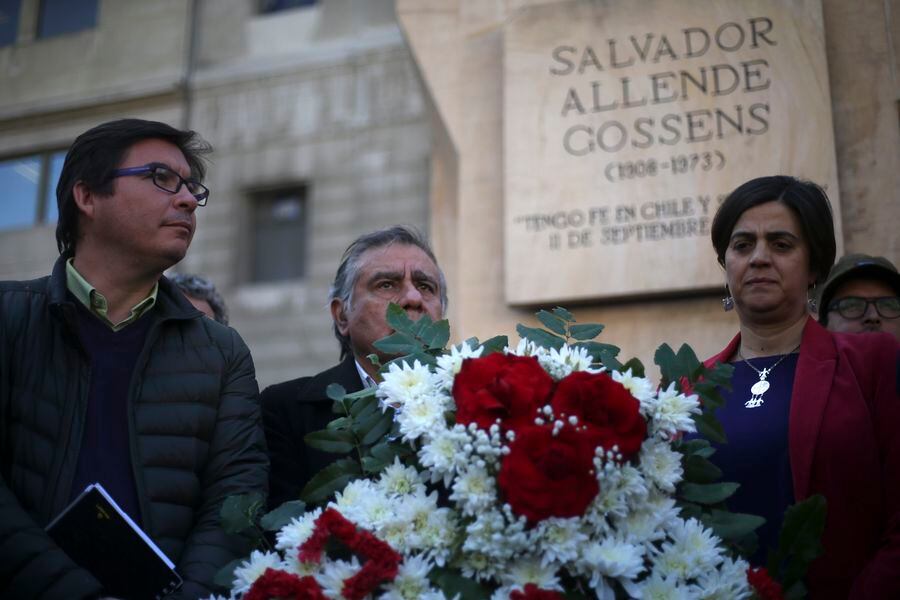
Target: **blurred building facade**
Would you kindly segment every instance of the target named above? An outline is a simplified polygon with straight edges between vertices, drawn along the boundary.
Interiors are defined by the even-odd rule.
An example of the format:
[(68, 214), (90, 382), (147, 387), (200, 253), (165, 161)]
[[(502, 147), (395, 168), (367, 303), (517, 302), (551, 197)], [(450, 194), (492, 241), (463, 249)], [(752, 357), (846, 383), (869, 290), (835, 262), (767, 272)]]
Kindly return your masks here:
[(48, 273), (57, 255), (55, 240), (55, 184), (66, 149), (76, 135), (101, 122), (126, 117), (154, 119), (197, 130), (215, 149), (205, 184), (213, 191), (208, 206), (198, 209), (198, 229), (187, 258), (175, 269), (209, 276), (226, 297), (233, 326), (242, 333), (253, 353), (261, 386), (315, 371), (338, 361), (338, 345), (331, 332), (326, 294), (342, 251), (359, 233), (398, 222), (427, 230), (430, 133), (421, 88), (389, 0), (0, 0), (0, 183), (5, 191), (0, 210), (0, 279), (25, 279)]
[[(437, 16), (469, 32), (470, 54), (446, 58), (464, 66), (445, 74), (463, 87), (499, 42), (499, 14), (514, 5), (547, 3), (551, 0), (519, 1), (395, 0), (0, 0), (0, 273), (0, 279), (20, 279), (46, 275), (55, 259), (55, 182), (66, 149), (76, 135), (101, 122), (124, 117), (155, 119), (200, 132), (215, 148), (206, 182), (212, 191), (208, 206), (198, 210), (198, 228), (191, 250), (177, 271), (201, 273), (214, 281), (228, 302), (232, 324), (251, 346), (261, 386), (321, 370), (339, 358), (326, 303), (327, 290), (343, 248), (359, 234), (394, 222), (416, 226), (431, 236), (450, 281), (450, 314), (455, 339), (514, 332), (514, 322), (532, 320), (533, 307), (508, 307), (497, 283), (503, 276), (501, 243), (492, 239), (491, 251), (458, 243), (460, 228), (502, 237), (494, 148), (487, 140), (500, 131), (498, 122), (465, 121), (482, 143), (477, 156), (464, 163), (431, 100), (397, 19)], [(900, 238), (897, 234), (900, 140), (900, 13), (894, 0), (822, 0), (845, 252), (862, 251), (900, 261)], [(693, 295), (639, 298), (578, 304), (578, 320), (606, 322), (609, 340), (622, 345), (625, 358), (636, 355), (649, 364), (659, 342), (690, 343), (703, 357), (722, 347), (737, 328), (733, 315), (722, 314), (715, 291)], [(501, 85), (471, 91), (460, 110), (497, 99)], [(462, 208), (451, 202), (464, 187), (474, 200)]]

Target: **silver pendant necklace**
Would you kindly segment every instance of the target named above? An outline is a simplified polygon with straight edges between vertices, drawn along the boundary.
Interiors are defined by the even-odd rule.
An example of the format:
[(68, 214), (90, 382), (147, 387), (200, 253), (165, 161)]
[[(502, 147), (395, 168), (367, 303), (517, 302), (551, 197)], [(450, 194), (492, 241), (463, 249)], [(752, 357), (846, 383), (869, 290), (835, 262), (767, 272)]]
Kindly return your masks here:
[(799, 349), (799, 345), (780, 358), (770, 367), (760, 370), (753, 366), (741, 353), (740, 348), (737, 355), (754, 371), (758, 374), (759, 380), (752, 385), (750, 390), (751, 396), (749, 400), (744, 403), (745, 408), (751, 409), (760, 407), (764, 403), (763, 394), (770, 388), (770, 384), (767, 379), (772, 370), (780, 364), (785, 358)]

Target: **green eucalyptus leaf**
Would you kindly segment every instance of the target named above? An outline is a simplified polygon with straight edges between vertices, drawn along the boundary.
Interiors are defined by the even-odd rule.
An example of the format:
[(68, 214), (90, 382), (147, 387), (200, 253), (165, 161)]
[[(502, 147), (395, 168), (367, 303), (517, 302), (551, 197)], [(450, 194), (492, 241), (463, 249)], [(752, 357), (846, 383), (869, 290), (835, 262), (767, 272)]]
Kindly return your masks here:
[(551, 313), (544, 310), (541, 310), (535, 314), (538, 319), (546, 328), (555, 333), (562, 336), (566, 336), (566, 322), (559, 317)]
[(391, 328), (398, 332), (406, 332), (411, 333), (414, 327), (414, 323), (407, 314), (406, 310), (396, 303), (390, 303), (386, 311), (386, 322)]
[(722, 444), (728, 441), (722, 426), (712, 413), (708, 412), (704, 412), (693, 416), (694, 421), (697, 427), (698, 433), (710, 441)]
[(383, 366), (381, 370), (382, 373), (388, 372), (390, 365), (395, 364), (402, 369), (403, 363), (412, 366), (417, 359), (423, 366), (436, 366), (436, 358), (431, 354), (420, 350), (415, 352), (394, 358)]
[(329, 499), (336, 492), (341, 490), (352, 480), (357, 478), (362, 474), (359, 463), (350, 458), (345, 458), (336, 461), (323, 469), (312, 478), (303, 489), (300, 495), (300, 499), (310, 504), (317, 504)]
[(690, 379), (695, 375), (702, 365), (692, 348), (686, 344), (682, 344), (676, 355), (679, 372), (679, 378), (684, 377)]
[(604, 330), (604, 325), (598, 324), (574, 324), (569, 327), (570, 336), (575, 339), (581, 341), (591, 340), (599, 335)]
[(299, 517), (304, 514), (306, 505), (301, 500), (292, 500), (283, 503), (277, 508), (264, 515), (260, 520), (260, 524), (263, 529), (267, 531), (278, 531), (289, 523), (293, 519)]
[(341, 401), (346, 394), (345, 388), (339, 384), (335, 383), (332, 383), (327, 386), (326, 390), (326, 394), (329, 399), (336, 401)]
[(607, 354), (616, 357), (620, 352), (620, 348), (614, 345), (593, 341), (581, 341), (574, 345), (577, 347), (585, 348), (588, 352), (590, 354), (596, 357), (603, 354)]
[(474, 580), (464, 576), (460, 573), (447, 568), (436, 567), (428, 574), (429, 578), (434, 585), (443, 592), (446, 598), (456, 598), (459, 600), (485, 600), (491, 597), (491, 591)]
[(362, 467), (364, 472), (370, 475), (380, 473), (387, 466), (385, 462), (378, 458), (371, 456), (366, 456), (362, 458)]
[(521, 324), (517, 324), (516, 329), (520, 337), (527, 339), (537, 345), (542, 347), (560, 349), (565, 343), (564, 339), (544, 330), (530, 327)]
[(390, 442), (385, 440), (373, 446), (370, 450), (371, 455), (381, 460), (386, 464), (392, 464), (396, 457), (404, 458), (413, 454), (413, 450), (407, 445), (397, 442)]
[(696, 438), (692, 439), (675, 442), (674, 449), (682, 453), (687, 457), (696, 453), (702, 449), (710, 447), (710, 444), (708, 440), (700, 438)]
[(714, 533), (724, 540), (738, 540), (753, 532), (765, 523), (766, 520), (762, 517), (756, 515), (740, 513), (734, 513), (717, 509), (713, 509), (710, 514), (703, 519), (704, 523), (712, 529)]
[(378, 355), (373, 353), (366, 356), (366, 358), (369, 362), (371, 364), (377, 369), (381, 367), (380, 359)]
[(356, 440), (352, 432), (347, 430), (330, 430), (329, 429), (309, 433), (304, 436), (304, 442), (311, 447), (325, 452), (332, 453), (344, 454), (353, 450), (356, 445)]
[(379, 350), (387, 354), (410, 354), (423, 349), (423, 344), (409, 334), (398, 331), (386, 337), (374, 342), (374, 346)]
[(484, 348), (482, 356), (497, 352), (502, 352), (509, 344), (508, 337), (504, 335), (500, 335), (489, 338), (480, 344)]
[(362, 443), (366, 445), (373, 444), (386, 435), (390, 430), (393, 423), (393, 410), (383, 414), (381, 419), (374, 424), (362, 437)]
[(684, 519), (694, 518), (700, 520), (703, 515), (703, 508), (698, 504), (691, 502), (682, 502), (679, 503), (680, 514), (679, 516)]
[(228, 534), (247, 534), (255, 530), (256, 524), (260, 511), (263, 507), (263, 495), (257, 491), (245, 494), (233, 495), (226, 497), (220, 509), (220, 514), (222, 529)]
[(711, 483), (716, 481), (722, 477), (722, 473), (721, 469), (705, 458), (698, 455), (686, 457), (684, 471), (684, 479), (689, 482), (696, 483)]
[(431, 324), (422, 331), (421, 336), (421, 341), (426, 348), (436, 350), (443, 349), (446, 344), (449, 340), (450, 336), (449, 322), (445, 319)]
[(623, 364), (620, 369), (615, 369), (623, 372), (631, 369), (633, 377), (645, 377), (645, 368), (642, 362), (638, 358), (634, 357)]
[(675, 376), (677, 369), (677, 358), (674, 351), (667, 343), (663, 343), (657, 349), (654, 355), (654, 363), (659, 366), (663, 381), (661, 383), (662, 387), (667, 387), (669, 382), (677, 380)]
[(352, 425), (352, 420), (347, 417), (340, 417), (329, 422), (326, 427), (327, 430), (345, 430)]
[(214, 576), (213, 583), (218, 586), (230, 590), (234, 584), (234, 571), (248, 558), (241, 558), (232, 560), (216, 572), (216, 575)]
[(373, 394), (366, 397), (359, 398), (352, 403), (350, 407), (350, 414), (354, 421), (368, 416), (380, 410), (378, 399)]
[(821, 537), (824, 530), (827, 511), (826, 499), (817, 494), (791, 506), (785, 512), (777, 548), (768, 558), (768, 563), (777, 569), (781, 565), (785, 565), (781, 581), (787, 587), (802, 579), (810, 563), (822, 553)]
[(557, 316), (567, 322), (574, 323), (575, 321), (574, 315), (563, 307), (557, 307), (552, 310), (553, 314)]
[(725, 500), (732, 495), (741, 485), (733, 482), (726, 482), (707, 484), (697, 484), (686, 482), (680, 486), (680, 497), (688, 501), (706, 505), (717, 504)]
[(433, 326), (433, 321), (429, 315), (425, 314), (414, 322), (410, 332), (415, 337), (421, 339), (426, 331)]

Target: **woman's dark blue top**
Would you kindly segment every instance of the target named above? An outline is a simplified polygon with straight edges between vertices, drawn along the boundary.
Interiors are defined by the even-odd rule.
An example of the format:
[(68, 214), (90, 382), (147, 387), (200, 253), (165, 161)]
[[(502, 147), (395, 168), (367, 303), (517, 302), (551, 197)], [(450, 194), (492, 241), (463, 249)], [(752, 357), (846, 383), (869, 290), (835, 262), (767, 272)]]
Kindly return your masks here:
[(711, 460), (723, 470), (723, 481), (740, 483), (740, 489), (726, 502), (731, 512), (755, 514), (766, 518), (766, 523), (756, 531), (759, 538), (758, 550), (750, 559), (753, 566), (765, 566), (768, 550), (776, 548), (784, 512), (794, 501), (792, 479), (788, 445), (788, 426), (791, 395), (798, 354), (792, 354), (773, 367), (784, 355), (756, 358), (749, 360), (757, 370), (773, 368), (767, 379), (771, 386), (762, 396), (764, 403), (756, 408), (746, 408), (744, 403), (751, 399), (751, 388), (759, 379), (759, 374), (743, 361), (731, 363), (735, 368), (732, 380), (732, 391), (720, 390), (726, 402), (715, 414), (725, 429), (728, 444), (712, 444), (717, 449)]

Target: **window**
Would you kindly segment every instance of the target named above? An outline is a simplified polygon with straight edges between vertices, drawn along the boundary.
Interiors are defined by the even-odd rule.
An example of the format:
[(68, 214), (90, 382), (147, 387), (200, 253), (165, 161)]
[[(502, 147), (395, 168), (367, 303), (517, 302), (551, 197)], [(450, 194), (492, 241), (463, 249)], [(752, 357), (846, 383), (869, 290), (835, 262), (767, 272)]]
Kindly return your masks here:
[(46, 38), (79, 31), (95, 27), (97, 23), (98, 5), (98, 0), (41, 0), (40, 4), (37, 33), (37, 38)]
[(278, 12), (285, 10), (315, 5), (317, 0), (259, 0), (259, 12), (262, 14), (266, 14)]
[(65, 150), (51, 153), (37, 154), (18, 158), (0, 161), (0, 189), (4, 190), (3, 208), (0, 212), (0, 230), (29, 228), (37, 224), (54, 223), (58, 217), (58, 212), (55, 192), (65, 155)]
[(307, 206), (306, 201), (307, 187), (298, 187), (257, 194), (254, 199), (253, 210), (254, 215), (251, 267), (251, 280), (257, 282), (269, 282), (300, 279), (305, 273), (305, 261)]
[(0, 47), (10, 45), (16, 42), (18, 28), (21, 0), (0, 0)]

